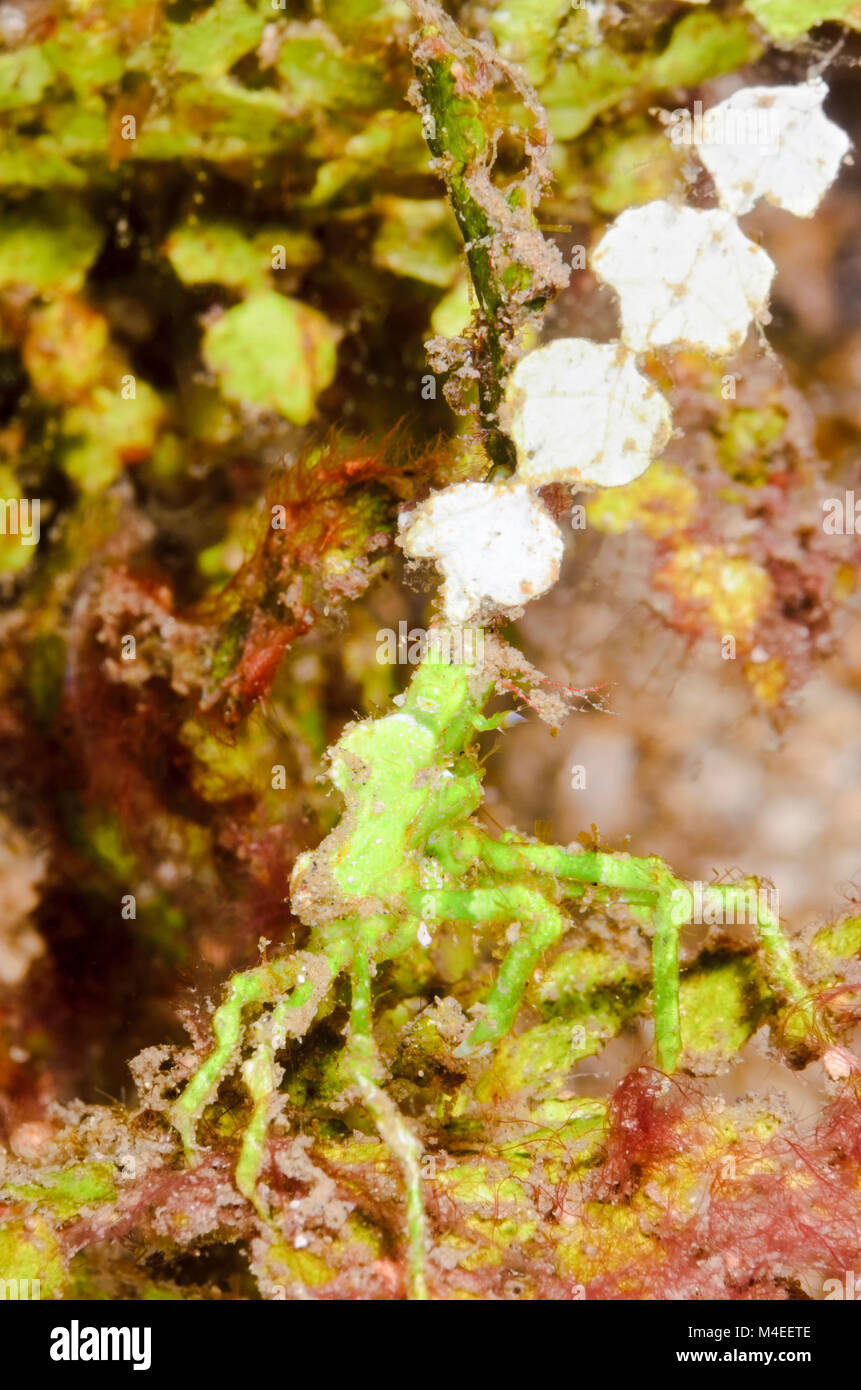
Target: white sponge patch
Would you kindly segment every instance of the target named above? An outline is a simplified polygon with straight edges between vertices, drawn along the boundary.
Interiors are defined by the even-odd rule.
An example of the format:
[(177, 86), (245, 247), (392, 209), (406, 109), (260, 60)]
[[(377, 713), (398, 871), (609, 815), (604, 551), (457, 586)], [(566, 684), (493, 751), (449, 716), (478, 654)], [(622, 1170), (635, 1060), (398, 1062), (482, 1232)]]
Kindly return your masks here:
[(740, 347), (753, 321), (765, 311), (775, 268), (768, 254), (744, 235), (731, 213), (720, 209), (691, 209), (659, 200), (622, 213), (601, 240), (591, 262), (596, 275), (619, 293), (623, 341), (635, 352), (684, 342), (715, 354), (730, 354)]
[(528, 354), (518, 363), (510, 377), (500, 421), (515, 443), (518, 457), (517, 479), (536, 486), (558, 481), (574, 485), (616, 486), (626, 484), (642, 474), (666, 445), (672, 430), (670, 407), (656, 387), (637, 370), (632, 353), (618, 344), (597, 344), (585, 339), (558, 339)]
[(563, 551), (562, 533), (539, 498), (519, 483), (463, 483), (437, 493), (401, 519), (399, 541), (408, 557), (435, 560), (444, 578), (441, 596), (445, 619), (454, 624), (481, 621), (495, 613), (516, 610), (551, 587), (557, 579)]
[(746, 213), (761, 198), (800, 217), (811, 217), (837, 175), (851, 144), (847, 133), (827, 118), (822, 108), (829, 89), (821, 78), (800, 85), (745, 88), (706, 112), (703, 121), (703, 138), (698, 147), (698, 156), (714, 180), (721, 206), (733, 214)]

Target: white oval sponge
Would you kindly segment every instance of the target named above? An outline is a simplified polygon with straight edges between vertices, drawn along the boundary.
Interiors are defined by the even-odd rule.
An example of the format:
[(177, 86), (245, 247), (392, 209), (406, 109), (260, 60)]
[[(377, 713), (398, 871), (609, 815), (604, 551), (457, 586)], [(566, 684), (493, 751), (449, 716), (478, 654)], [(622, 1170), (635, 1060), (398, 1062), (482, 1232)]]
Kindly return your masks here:
[(703, 121), (703, 138), (697, 147), (698, 156), (714, 180), (721, 206), (736, 215), (749, 211), (760, 197), (800, 217), (811, 217), (837, 175), (851, 143), (847, 133), (825, 116), (822, 105), (829, 92), (826, 83), (820, 78), (799, 85), (743, 88), (706, 112)]
[(400, 521), (399, 543), (410, 558), (435, 559), (444, 579), (441, 595), (445, 619), (455, 625), (480, 620), (495, 613), (518, 609), (550, 588), (557, 579), (563, 551), (562, 533), (539, 498), (519, 483), (463, 483), (438, 491)]
[(499, 421), (515, 443), (518, 458), (517, 479), (538, 486), (558, 481), (576, 485), (616, 486), (626, 484), (642, 474), (667, 443), (672, 430), (671, 413), (664, 396), (636, 367), (632, 353), (618, 344), (597, 344), (585, 339), (558, 339), (528, 354), (517, 364), (510, 377)]
[(721, 209), (691, 209), (657, 201), (623, 212), (604, 235), (590, 261), (597, 276), (618, 291), (623, 341), (634, 351), (686, 343), (716, 354), (729, 354), (740, 347), (752, 323), (766, 308), (775, 266), (764, 250), (744, 236), (732, 214)]

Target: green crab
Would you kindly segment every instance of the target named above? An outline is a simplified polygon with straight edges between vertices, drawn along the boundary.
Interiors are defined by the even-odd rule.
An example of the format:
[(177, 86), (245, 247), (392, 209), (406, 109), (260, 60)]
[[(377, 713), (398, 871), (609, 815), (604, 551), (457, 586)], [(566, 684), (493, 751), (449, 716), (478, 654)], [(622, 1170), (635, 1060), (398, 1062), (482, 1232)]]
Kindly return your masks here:
[[(401, 1167), (405, 1185), (408, 1289), (412, 1298), (427, 1298), (427, 1233), (419, 1140), (384, 1088), (384, 1075), (373, 1034), (373, 979), (378, 965), (430, 940), (431, 925), (460, 920), (481, 927), (518, 928), (479, 1016), (460, 1051), (487, 1050), (511, 1030), (528, 983), (543, 954), (571, 928), (564, 903), (581, 898), (620, 898), (636, 909), (651, 938), (656, 1061), (666, 1073), (675, 1070), (682, 1048), (679, 1009), (679, 928), (691, 918), (692, 894), (659, 858), (546, 845), (507, 831), (495, 840), (474, 819), (482, 798), (482, 771), (473, 748), (478, 734), (501, 727), (508, 715), (485, 716), (482, 712), (496, 687), (500, 664), (453, 662), (432, 645), (394, 713), (350, 724), (329, 754), (331, 780), (344, 798), (343, 818), (317, 849), (299, 856), (290, 879), (292, 910), (310, 930), (306, 948), (233, 976), (213, 1020), (214, 1046), (171, 1108), (189, 1160), (197, 1156), (197, 1123), (223, 1081), (238, 1068), (253, 1105), (235, 1169), (238, 1188), (266, 1216), (259, 1181), (282, 1073), (275, 1058), (287, 1039), (305, 1034), (339, 975), (350, 977), (350, 1015), (342, 1068)], [(758, 893), (756, 914), (763, 971), (775, 995), (790, 1005), (795, 1031), (821, 1040), (822, 1031), (776, 917)], [(735, 901), (750, 900), (750, 881), (734, 885), (713, 885), (706, 891), (729, 910)], [(243, 1009), (252, 1003), (262, 1007), (256, 1021), (244, 1029)]]

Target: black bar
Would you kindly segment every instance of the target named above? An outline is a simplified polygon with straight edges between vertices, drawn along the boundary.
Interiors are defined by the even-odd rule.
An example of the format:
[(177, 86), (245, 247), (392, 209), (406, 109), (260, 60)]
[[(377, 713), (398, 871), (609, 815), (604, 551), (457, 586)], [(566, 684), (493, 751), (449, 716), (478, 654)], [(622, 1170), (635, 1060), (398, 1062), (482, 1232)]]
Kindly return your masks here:
[[(8, 1300), (0, 1303), (0, 1329), (7, 1368), (15, 1353), (24, 1354), (26, 1366), (53, 1381), (123, 1375), (169, 1377), (172, 1385), (184, 1376), (193, 1387), (207, 1374), (248, 1388), (275, 1373), (296, 1384), (297, 1377), (347, 1378), (352, 1372), (392, 1377), (408, 1366), (410, 1381), (445, 1375), (456, 1383), (479, 1375), (485, 1385), (497, 1366), (511, 1378), (510, 1348), (538, 1380), (553, 1367), (553, 1381), (565, 1370), (559, 1358), (569, 1358), (568, 1372), (580, 1382), (588, 1371), (591, 1390), (615, 1387), (629, 1377), (659, 1377), (668, 1371), (689, 1379), (706, 1367), (731, 1373), (754, 1365), (762, 1376), (802, 1369), (820, 1381), (824, 1373), (854, 1362), (859, 1332), (858, 1317), (840, 1300), (765, 1303), (740, 1300), (729, 1302), (611, 1302), (531, 1303), (516, 1315), (507, 1299), (432, 1308), (422, 1304), (386, 1303), (375, 1309), (367, 1303), (243, 1301), (68, 1302)], [(423, 1355), (419, 1338), (428, 1338)]]

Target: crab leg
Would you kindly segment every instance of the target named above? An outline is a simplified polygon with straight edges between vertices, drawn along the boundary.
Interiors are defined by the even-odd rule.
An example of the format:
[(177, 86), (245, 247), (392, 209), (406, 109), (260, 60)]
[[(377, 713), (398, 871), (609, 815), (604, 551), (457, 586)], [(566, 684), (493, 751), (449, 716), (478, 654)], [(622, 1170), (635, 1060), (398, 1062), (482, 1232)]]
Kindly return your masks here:
[(425, 1301), (428, 1297), (426, 1272), (427, 1250), (427, 1223), (421, 1187), (421, 1145), (395, 1104), (378, 1082), (382, 1067), (372, 1030), (370, 962), (366, 954), (356, 952), (351, 969), (352, 990), (349, 1038), (346, 1063), (358, 1091), (382, 1138), (400, 1163), (406, 1187), (407, 1207), (407, 1264), (409, 1297)]

